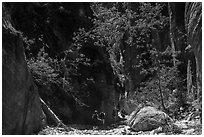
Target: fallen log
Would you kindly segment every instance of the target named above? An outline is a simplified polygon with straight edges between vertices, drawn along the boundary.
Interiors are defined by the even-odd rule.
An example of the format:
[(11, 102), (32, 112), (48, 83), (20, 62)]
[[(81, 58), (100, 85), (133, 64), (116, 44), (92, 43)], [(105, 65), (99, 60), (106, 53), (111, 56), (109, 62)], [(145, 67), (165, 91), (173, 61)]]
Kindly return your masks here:
[(50, 106), (46, 106), (48, 105), (40, 98), (41, 106), (43, 110), (46, 115), (47, 116), (54, 122), (56, 126), (60, 127), (64, 127), (63, 128), (70, 131), (71, 129), (73, 132), (74, 129), (70, 127), (68, 127), (64, 124), (63, 123), (55, 114), (49, 107)]

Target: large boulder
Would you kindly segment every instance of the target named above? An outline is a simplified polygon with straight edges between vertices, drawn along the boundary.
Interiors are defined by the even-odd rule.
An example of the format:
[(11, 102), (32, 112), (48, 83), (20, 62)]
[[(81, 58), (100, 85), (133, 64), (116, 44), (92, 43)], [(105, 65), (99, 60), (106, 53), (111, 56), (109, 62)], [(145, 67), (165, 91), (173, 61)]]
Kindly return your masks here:
[(12, 26), (9, 20), (9, 17), (3, 6), (2, 35), (2, 134), (31, 134), (38, 131), (43, 128), (45, 124), (44, 119), (45, 121), (45, 116), (41, 108), (39, 97), (36, 86), (33, 82), (32, 77), (28, 69), (27, 64), (25, 59), (23, 45), (24, 43), (19, 33)]
[(132, 130), (136, 131), (150, 131), (159, 127), (162, 126), (166, 125), (168, 121), (171, 121), (171, 119), (167, 114), (162, 111), (156, 109), (156, 108), (149, 106), (143, 108), (138, 111), (138, 109), (137, 109), (131, 113), (128, 119), (128, 124)]

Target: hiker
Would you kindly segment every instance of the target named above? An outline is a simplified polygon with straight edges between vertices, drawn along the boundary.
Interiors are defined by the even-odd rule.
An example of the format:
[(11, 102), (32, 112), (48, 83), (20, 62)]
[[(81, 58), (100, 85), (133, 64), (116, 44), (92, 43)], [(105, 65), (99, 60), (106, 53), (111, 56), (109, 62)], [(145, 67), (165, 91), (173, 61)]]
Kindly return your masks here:
[(112, 114), (114, 121), (115, 123), (118, 116), (118, 113), (116, 109), (113, 109)]
[(102, 121), (102, 125), (104, 126), (105, 122), (105, 113), (103, 112), (102, 111), (99, 115), (99, 120)]
[(97, 128), (98, 124), (98, 119), (99, 117), (98, 112), (99, 111), (95, 110), (92, 116), (92, 117), (94, 124), (94, 128), (93, 126), (94, 129)]

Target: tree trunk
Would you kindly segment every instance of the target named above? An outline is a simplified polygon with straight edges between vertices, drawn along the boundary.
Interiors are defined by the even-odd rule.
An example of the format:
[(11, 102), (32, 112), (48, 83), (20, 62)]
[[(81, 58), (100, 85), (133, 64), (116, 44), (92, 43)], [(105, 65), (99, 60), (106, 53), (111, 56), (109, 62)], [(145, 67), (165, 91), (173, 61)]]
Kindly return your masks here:
[(188, 95), (191, 95), (192, 83), (192, 77), (191, 66), (191, 62), (192, 61), (188, 60), (187, 71), (187, 87)]
[(68, 127), (62, 123), (62, 122), (54, 113), (47, 105), (44, 101), (40, 98), (41, 105), (43, 110), (46, 115), (47, 116), (58, 126), (60, 126), (66, 129), (67, 130), (75, 130), (73, 129), (69, 127)]
[(168, 112), (168, 111), (165, 106), (164, 101), (163, 95), (161, 87), (160, 74), (159, 75), (160, 71), (159, 69), (158, 76), (159, 86), (159, 90), (160, 94), (162, 109), (163, 107), (164, 111)]
[(159, 85), (158, 84), (159, 88), (160, 96), (161, 100), (161, 104), (163, 109), (166, 113), (169, 113), (169, 110), (165, 107), (163, 94), (161, 86), (161, 82), (160, 69), (160, 63), (159, 65), (158, 60), (160, 60), (160, 56), (161, 58), (160, 54), (156, 60), (157, 68), (157, 74)]

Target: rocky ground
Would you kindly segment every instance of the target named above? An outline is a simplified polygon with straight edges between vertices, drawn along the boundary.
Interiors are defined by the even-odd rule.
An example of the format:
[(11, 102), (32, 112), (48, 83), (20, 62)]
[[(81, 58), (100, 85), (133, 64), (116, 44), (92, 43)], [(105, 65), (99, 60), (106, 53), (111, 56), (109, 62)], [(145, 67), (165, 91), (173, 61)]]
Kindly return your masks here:
[(67, 126), (72, 128), (68, 130), (60, 127), (47, 127), (38, 133), (38, 135), (174, 135), (172, 134), (177, 135), (201, 135), (202, 133), (202, 127), (198, 120), (187, 121), (183, 120), (181, 121), (177, 121), (173, 124), (177, 125), (177, 128), (172, 128), (168, 126), (164, 127), (160, 127), (154, 130), (150, 131), (142, 132), (143, 131), (135, 132), (130, 130), (129, 126), (122, 124), (118, 125), (114, 125), (102, 128), (102, 127), (95, 129), (93, 129), (93, 126), (87, 125), (69, 125)]

